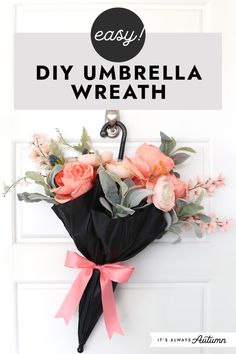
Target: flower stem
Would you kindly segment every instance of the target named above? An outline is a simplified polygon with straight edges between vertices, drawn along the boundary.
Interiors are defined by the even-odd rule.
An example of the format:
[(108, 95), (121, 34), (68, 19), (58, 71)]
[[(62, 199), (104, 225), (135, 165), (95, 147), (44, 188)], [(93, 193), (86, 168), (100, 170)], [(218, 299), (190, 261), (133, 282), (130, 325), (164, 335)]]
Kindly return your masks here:
[(11, 186), (10, 184), (9, 188), (8, 186), (7, 189), (2, 193), (4, 198), (5, 196), (6, 198), (7, 193), (10, 192), (11, 189), (16, 187), (20, 181), (21, 182), (22, 180), (26, 180), (26, 177), (25, 176), (21, 178), (16, 181), (13, 182)]

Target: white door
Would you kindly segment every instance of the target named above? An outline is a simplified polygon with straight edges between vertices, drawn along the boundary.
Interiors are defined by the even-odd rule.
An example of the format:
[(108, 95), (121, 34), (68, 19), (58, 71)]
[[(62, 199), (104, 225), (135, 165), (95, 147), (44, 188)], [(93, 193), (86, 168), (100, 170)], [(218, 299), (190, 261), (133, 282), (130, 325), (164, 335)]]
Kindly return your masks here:
[[(116, 294), (116, 301), (125, 336), (114, 335), (110, 342), (107, 336), (103, 320), (100, 319), (86, 345), (86, 354), (126, 353), (135, 354), (153, 353), (164, 354), (236, 354), (236, 349), (167, 349), (150, 349), (150, 331), (236, 331), (236, 310), (235, 253), (236, 247), (235, 224), (230, 231), (224, 234), (218, 233), (200, 240), (186, 233), (181, 244), (173, 245), (170, 234), (151, 245), (143, 252), (127, 263), (135, 266), (135, 271), (129, 283), (118, 287)], [(9, 196), (5, 199), (1, 198), (0, 274), (1, 283), (0, 302), (0, 347), (2, 353), (15, 354), (72, 354), (76, 352), (77, 342), (77, 315), (67, 327), (62, 320), (53, 318), (77, 272), (63, 267), (66, 250), (75, 248), (61, 223), (46, 204), (31, 205), (21, 204)], [(209, 207), (221, 216), (234, 217), (236, 192), (235, 182), (236, 178), (235, 159), (236, 144), (234, 127), (235, 113), (235, 74), (236, 50), (235, 45), (236, 25), (235, 21), (236, 5), (235, 0), (202, 0), (132, 1), (128, 4), (122, 0), (118, 3), (139, 13), (148, 32), (223, 32), (223, 111), (121, 111), (121, 119), (128, 129), (127, 154), (143, 141), (158, 142), (160, 130), (172, 135), (181, 143), (185, 142), (194, 147), (199, 153), (180, 169), (183, 176), (196, 175), (206, 176), (223, 172), (228, 185), (211, 200)], [(104, 111), (13, 111), (13, 32), (89, 32), (94, 19), (101, 11), (118, 4), (112, 1), (104, 1), (92, 4), (80, 1), (61, 2), (53, 1), (46, 3), (40, 0), (18, 1), (1, 0), (0, 8), (1, 58), (1, 97), (0, 102), (1, 124), (0, 135), (1, 153), (1, 180), (8, 181), (22, 175), (29, 165), (27, 143), (32, 132), (45, 132), (52, 136), (57, 126), (70, 140), (75, 140), (80, 134), (82, 126), (86, 126), (92, 139), (100, 147), (116, 151), (120, 141), (104, 140), (99, 137), (99, 131), (104, 122)]]

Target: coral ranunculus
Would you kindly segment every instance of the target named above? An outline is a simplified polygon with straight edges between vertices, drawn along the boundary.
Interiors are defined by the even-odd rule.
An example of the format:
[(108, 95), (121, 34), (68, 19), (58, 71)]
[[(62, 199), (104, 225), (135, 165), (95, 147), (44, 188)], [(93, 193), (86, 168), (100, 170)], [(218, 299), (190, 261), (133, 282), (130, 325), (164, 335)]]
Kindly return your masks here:
[(160, 149), (152, 145), (144, 143), (138, 148), (136, 152), (135, 158), (130, 159), (126, 158), (122, 164), (129, 170), (131, 175), (136, 181), (138, 183), (142, 185), (151, 184), (154, 186), (159, 176), (165, 175), (169, 173), (174, 166), (174, 163), (172, 159), (161, 152)]
[(51, 191), (55, 193), (55, 200), (60, 203), (64, 203), (76, 198), (89, 191), (93, 186), (95, 177), (95, 173), (94, 168), (90, 165), (85, 163), (79, 162), (67, 162), (64, 166), (62, 170), (55, 175), (55, 181), (59, 188), (55, 188)]
[(175, 204), (175, 198), (174, 187), (173, 183), (168, 180), (167, 176), (162, 176), (160, 177), (159, 177), (153, 191), (154, 193), (152, 197), (152, 201), (155, 206), (159, 209), (165, 212), (167, 212), (174, 208)]

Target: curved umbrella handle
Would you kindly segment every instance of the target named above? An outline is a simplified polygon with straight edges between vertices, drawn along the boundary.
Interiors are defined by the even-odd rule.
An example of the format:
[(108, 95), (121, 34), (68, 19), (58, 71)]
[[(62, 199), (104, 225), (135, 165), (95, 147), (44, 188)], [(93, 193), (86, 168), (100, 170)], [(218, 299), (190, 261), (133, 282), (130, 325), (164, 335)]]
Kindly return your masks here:
[(119, 128), (121, 129), (122, 133), (121, 141), (120, 146), (118, 157), (118, 160), (122, 160), (124, 156), (125, 145), (127, 137), (127, 130), (124, 124), (117, 120), (117, 118), (112, 120), (111, 121), (108, 117), (108, 122), (105, 123), (102, 128), (100, 132), (100, 136), (104, 138), (105, 137), (110, 136), (108, 137), (115, 138), (119, 133)]

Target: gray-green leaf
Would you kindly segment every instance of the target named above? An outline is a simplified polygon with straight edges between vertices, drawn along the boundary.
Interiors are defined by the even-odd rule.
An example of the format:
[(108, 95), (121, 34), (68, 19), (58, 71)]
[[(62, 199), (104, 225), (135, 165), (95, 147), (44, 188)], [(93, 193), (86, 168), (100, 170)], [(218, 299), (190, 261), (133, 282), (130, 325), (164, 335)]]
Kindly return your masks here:
[(160, 132), (161, 140), (160, 150), (166, 155), (169, 156), (171, 152), (172, 152), (176, 145), (176, 142), (174, 138), (173, 137), (171, 138), (167, 136), (167, 135), (162, 132)]
[(100, 202), (103, 206), (104, 207), (110, 212), (111, 216), (113, 216), (113, 214), (112, 209), (110, 205), (105, 198), (101, 197), (99, 198)]
[(55, 166), (50, 172), (47, 178), (47, 182), (51, 188), (55, 188), (57, 187), (55, 183), (55, 177), (58, 172), (63, 168), (63, 166), (58, 164), (58, 165)]
[(142, 189), (142, 188), (140, 189), (135, 189), (128, 192), (125, 198), (124, 204), (131, 208), (138, 206), (141, 202), (144, 199), (153, 194), (153, 191), (146, 189)]
[(135, 212), (136, 211), (130, 208), (128, 208), (122, 205), (117, 204), (116, 207), (117, 212), (116, 213), (117, 216), (122, 217), (120, 216), (124, 217), (128, 215), (133, 215)]
[(172, 160), (173, 159), (175, 165), (179, 165), (186, 161), (186, 160), (191, 156), (185, 153), (176, 153), (172, 155), (171, 156)]
[(45, 181), (44, 178), (39, 172), (33, 171), (28, 171), (25, 173), (25, 177), (26, 177), (37, 182), (41, 184), (42, 182), (44, 185)]
[(196, 153), (196, 152), (193, 148), (189, 147), (179, 147), (179, 148), (175, 150), (175, 152), (180, 151), (184, 151), (192, 153)]
[(106, 172), (103, 168), (99, 168), (98, 171), (100, 182), (104, 193), (107, 200), (113, 205), (119, 204), (120, 202), (120, 198), (118, 194), (118, 190), (117, 186), (115, 182)]
[(171, 213), (165, 212), (164, 215), (165, 220), (167, 224), (164, 231), (168, 231), (170, 228), (172, 224), (172, 218), (170, 214)]
[(184, 216), (191, 216), (197, 214), (200, 210), (204, 209), (201, 205), (192, 203), (188, 203), (190, 204), (184, 206), (178, 210), (177, 211), (177, 216), (180, 218)]
[(211, 218), (208, 216), (202, 213), (198, 213), (197, 215), (201, 221), (207, 224), (211, 222)]
[(58, 203), (54, 200), (54, 199), (39, 193), (31, 193), (26, 192), (22, 193), (18, 193), (17, 196), (19, 200), (20, 201), (24, 201), (29, 203), (36, 202), (44, 201), (49, 203), (56, 204)]
[(201, 230), (197, 224), (193, 222), (191, 222), (191, 224), (195, 233), (195, 235), (199, 238), (200, 238), (204, 235), (203, 234)]
[(201, 192), (197, 198), (196, 197), (195, 203), (197, 204), (201, 204), (202, 201), (204, 197), (205, 196), (204, 191), (201, 191)]

